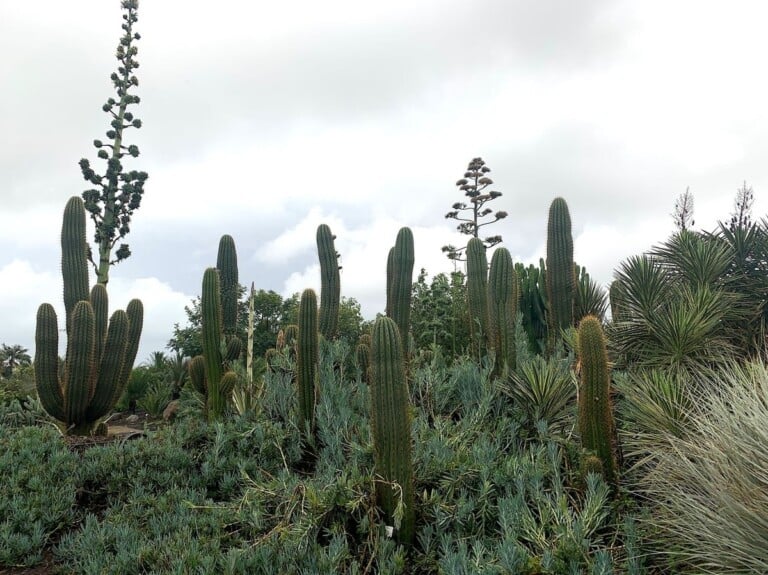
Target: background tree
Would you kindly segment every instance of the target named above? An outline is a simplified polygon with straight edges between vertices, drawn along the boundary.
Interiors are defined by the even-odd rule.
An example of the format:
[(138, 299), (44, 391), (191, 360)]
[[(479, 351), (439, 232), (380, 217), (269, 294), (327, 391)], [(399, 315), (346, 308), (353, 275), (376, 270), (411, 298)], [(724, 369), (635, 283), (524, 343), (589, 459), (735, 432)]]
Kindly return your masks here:
[[(460, 233), (478, 238), (480, 228), (494, 223), (506, 217), (508, 212), (498, 211), (494, 214), (492, 209), (484, 206), (489, 202), (503, 195), (500, 191), (485, 191), (494, 182), (486, 175), (491, 171), (480, 156), (471, 160), (463, 177), (456, 182), (456, 186), (469, 198), (469, 202), (458, 202), (452, 205), (453, 210), (444, 215), (446, 219), (454, 219), (462, 222), (456, 227)], [(442, 246), (442, 250), (450, 260), (459, 260), (466, 247), (458, 247), (451, 245)], [(503, 238), (499, 235), (485, 237), (483, 241), (486, 249), (501, 242)], [(493, 219), (486, 221), (480, 221), (492, 215)]]
[(2, 365), (2, 376), (6, 378), (11, 377), (15, 369), (20, 366), (26, 366), (30, 365), (32, 360), (27, 348), (17, 344), (11, 345), (3, 344), (0, 348), (0, 365)]
[(422, 268), (416, 281), (413, 285), (411, 325), (413, 335), (417, 348), (426, 349), (433, 345), (441, 347), (445, 358), (452, 358), (461, 354), (468, 347), (470, 339), (465, 274), (461, 272), (453, 272), (449, 277), (442, 273), (435, 275), (428, 284), (426, 270)]
[(109, 141), (105, 143), (98, 139), (92, 143), (98, 150), (97, 157), (107, 162), (106, 171), (102, 174), (96, 172), (85, 157), (79, 163), (83, 178), (96, 187), (84, 191), (82, 195), (86, 208), (95, 224), (95, 242), (98, 248), (97, 260), (89, 248), (89, 258), (95, 269), (98, 283), (108, 284), (110, 266), (131, 256), (128, 244), (121, 242), (112, 259), (112, 251), (116, 244), (129, 233), (131, 218), (135, 210), (139, 209), (148, 173), (139, 171), (123, 171), (122, 159), (127, 155), (134, 158), (140, 156), (137, 145), (124, 145), (124, 131), (130, 128), (140, 128), (142, 124), (127, 108), (140, 102), (139, 97), (130, 93), (130, 89), (138, 85), (138, 80), (133, 71), (140, 66), (135, 59), (138, 50), (134, 44), (141, 36), (133, 31), (133, 26), (137, 21), (138, 0), (123, 0), (121, 6), (124, 11), (122, 28), (124, 32), (117, 47), (116, 56), (119, 63), (117, 70), (110, 76), (116, 92), (116, 98), (110, 97), (102, 108), (110, 117), (110, 129), (105, 133)]

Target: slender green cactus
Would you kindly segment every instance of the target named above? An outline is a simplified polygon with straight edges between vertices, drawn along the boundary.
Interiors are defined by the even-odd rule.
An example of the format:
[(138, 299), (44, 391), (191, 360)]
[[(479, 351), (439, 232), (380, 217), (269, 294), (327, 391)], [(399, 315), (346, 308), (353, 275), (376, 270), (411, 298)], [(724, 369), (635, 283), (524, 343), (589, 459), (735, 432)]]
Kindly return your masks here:
[(87, 246), (85, 238), (85, 215), (82, 200), (75, 196), (66, 205), (62, 226), (62, 271), (68, 340), (64, 367), (60, 369), (58, 359), (58, 320), (51, 304), (41, 304), (37, 317), (35, 365), (37, 390), (43, 406), (50, 415), (63, 423), (67, 434), (90, 434), (118, 400), (128, 381), (138, 347), (144, 318), (140, 300), (131, 300), (126, 311), (117, 310), (108, 321), (108, 298), (105, 286), (98, 283), (89, 294), (87, 272)]
[(334, 243), (335, 237), (327, 225), (321, 224), (317, 229), (316, 240), (321, 272), (321, 286), (319, 316), (319, 330), (325, 339), (330, 341), (336, 337), (338, 325), (340, 302), (340, 279), (338, 257)]
[(618, 482), (618, 473), (614, 445), (615, 430), (611, 400), (611, 379), (604, 334), (599, 320), (593, 316), (587, 316), (581, 320), (578, 330), (578, 340), (580, 367), (580, 379), (578, 399), (578, 424), (582, 445), (585, 451), (598, 457), (602, 464), (602, 471), (607, 482), (615, 486)]
[(407, 357), (407, 344), (409, 340), (413, 269), (415, 260), (413, 235), (409, 228), (404, 227), (399, 230), (393, 251), (392, 264), (391, 305), (391, 317), (398, 327), (400, 331), (401, 342), (403, 343), (405, 356)]
[(486, 348), (486, 339), (488, 335), (488, 266), (484, 243), (478, 238), (471, 238), (468, 243), (466, 252), (467, 258), (467, 282), (468, 304), (471, 334), (475, 354), (478, 359), (483, 356)]
[(549, 210), (547, 237), (546, 283), (549, 308), (549, 337), (550, 349), (554, 349), (554, 344), (560, 337), (561, 331), (573, 326), (575, 287), (573, 252), (573, 242), (571, 228), (571, 220), (567, 204), (563, 198), (558, 197), (553, 200)]
[(247, 382), (249, 385), (253, 383), (253, 358), (254, 336), (254, 316), (255, 318), (254, 302), (255, 294), (254, 283), (252, 282), (249, 295), (249, 305), (247, 329), (246, 365), (246, 372)]
[(386, 273), (386, 299), (385, 314), (388, 318), (392, 316), (392, 290), (394, 270), (394, 258), (395, 248), (391, 247), (388, 253)]
[(376, 472), (384, 481), (377, 483), (377, 499), (389, 522), (393, 524), (398, 502), (402, 498), (403, 514), (397, 535), (399, 541), (408, 545), (413, 539), (415, 522), (411, 427), (408, 390), (405, 373), (405, 364), (398, 326), (391, 318), (381, 317), (376, 320), (373, 330), (371, 353), (371, 414)]
[(514, 336), (515, 332), (515, 321), (519, 296), (517, 279), (511, 256), (506, 248), (496, 248), (491, 261), (488, 286), (489, 314), (489, 340), (496, 354), (496, 364), (495, 371), (496, 375), (504, 374), (508, 370), (514, 370), (516, 362), (516, 353)]
[(227, 341), (236, 333), (237, 325), (239, 280), (237, 256), (234, 239), (229, 235), (223, 235), (220, 239), (216, 266), (219, 271), (222, 325), (222, 331)]
[(210, 420), (217, 420), (223, 415), (226, 408), (227, 398), (223, 391), (221, 383), (225, 372), (224, 358), (222, 354), (222, 318), (221, 293), (219, 270), (215, 268), (208, 268), (204, 273), (202, 287), (201, 305), (202, 319), (202, 342), (205, 371), (206, 405), (207, 413)]
[(299, 315), (297, 357), (297, 391), (299, 406), (299, 424), (303, 434), (307, 429), (310, 434), (314, 434), (315, 426), (315, 402), (317, 390), (317, 381), (319, 354), (318, 321), (317, 298), (313, 289), (307, 289), (301, 294)]

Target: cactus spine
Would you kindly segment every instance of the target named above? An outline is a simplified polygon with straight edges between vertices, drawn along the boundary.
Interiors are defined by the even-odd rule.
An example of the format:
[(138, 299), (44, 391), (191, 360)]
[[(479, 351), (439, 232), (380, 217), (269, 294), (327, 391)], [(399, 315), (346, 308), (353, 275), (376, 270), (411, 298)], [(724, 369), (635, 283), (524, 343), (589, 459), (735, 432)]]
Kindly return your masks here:
[(471, 333), (474, 349), (478, 359), (485, 353), (485, 339), (488, 335), (488, 303), (487, 299), (488, 289), (488, 266), (484, 243), (478, 238), (471, 238), (467, 245), (467, 283), (468, 303)]
[(403, 348), (398, 327), (391, 318), (379, 317), (374, 324), (371, 351), (371, 416), (374, 444), (376, 473), (384, 479), (377, 485), (377, 499), (388, 519), (393, 524), (398, 501), (402, 497), (404, 512), (397, 536), (399, 541), (409, 544), (413, 537), (415, 523), (410, 411)]
[(575, 280), (574, 274), (573, 245), (570, 216), (567, 204), (563, 198), (558, 197), (553, 200), (549, 210), (547, 237), (546, 283), (549, 308), (549, 335), (550, 349), (554, 349), (554, 344), (560, 337), (561, 331), (573, 325)]
[(399, 230), (392, 255), (391, 312), (391, 317), (399, 328), (401, 341), (403, 345), (403, 352), (407, 358), (407, 344), (409, 340), (412, 285), (412, 276), (415, 259), (414, 252), (414, 242), (411, 229), (404, 227)]
[(335, 237), (327, 225), (321, 224), (317, 229), (316, 240), (321, 272), (321, 286), (319, 316), (319, 330), (325, 339), (332, 340), (336, 335), (338, 324), (340, 301), (340, 279), (338, 257), (334, 243)]
[(581, 367), (578, 401), (578, 424), (582, 445), (586, 452), (600, 459), (604, 476), (608, 483), (615, 486), (618, 482), (618, 474), (614, 446), (614, 423), (611, 404), (610, 387), (611, 380), (605, 340), (600, 322), (595, 316), (586, 316), (580, 323), (578, 328), (579, 356)]
[(317, 298), (313, 289), (307, 289), (301, 294), (299, 315), (297, 357), (297, 392), (299, 404), (299, 423), (302, 434), (307, 430), (310, 434), (314, 434), (316, 388), (318, 370), (319, 354), (318, 321)]
[(515, 342), (514, 337), (518, 297), (518, 283), (511, 256), (506, 248), (496, 248), (491, 261), (488, 287), (489, 311), (489, 340), (496, 354), (496, 364), (495, 371), (497, 375), (504, 374), (507, 370), (515, 368), (516, 358)]
[(108, 298), (105, 286), (99, 283), (88, 294), (87, 247), (85, 235), (85, 211), (81, 198), (73, 197), (68, 202), (64, 211), (61, 239), (62, 253), (62, 270), (68, 339), (64, 367), (60, 371), (58, 363), (58, 319), (51, 304), (41, 304), (37, 316), (35, 366), (37, 391), (43, 406), (52, 417), (64, 423), (67, 433), (84, 435), (92, 432), (99, 422), (113, 407), (122, 393), (129, 378), (138, 347), (143, 321), (143, 308), (140, 300), (131, 300), (126, 311), (117, 310), (108, 321)]

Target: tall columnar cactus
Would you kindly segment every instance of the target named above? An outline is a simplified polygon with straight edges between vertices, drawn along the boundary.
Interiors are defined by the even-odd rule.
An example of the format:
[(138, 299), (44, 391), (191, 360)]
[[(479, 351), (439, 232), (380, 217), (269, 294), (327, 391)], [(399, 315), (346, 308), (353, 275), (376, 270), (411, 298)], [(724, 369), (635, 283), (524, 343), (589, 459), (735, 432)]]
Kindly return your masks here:
[(578, 424), (582, 445), (587, 454), (595, 455), (600, 459), (604, 476), (607, 482), (613, 485), (618, 484), (618, 473), (614, 445), (615, 430), (611, 398), (611, 380), (605, 340), (600, 322), (595, 316), (587, 316), (581, 320), (578, 330), (578, 340), (580, 367), (580, 375), (578, 401)]
[(409, 340), (413, 269), (415, 260), (413, 235), (409, 228), (404, 227), (399, 230), (393, 251), (392, 262), (391, 305), (391, 317), (398, 327), (406, 356), (407, 358), (407, 344)]
[(319, 316), (319, 331), (327, 341), (335, 338), (338, 327), (340, 300), (340, 279), (338, 257), (334, 243), (335, 237), (327, 225), (321, 224), (317, 229), (316, 240), (321, 272), (321, 286)]
[(515, 322), (519, 295), (517, 278), (511, 256), (506, 248), (496, 248), (491, 261), (488, 286), (489, 314), (489, 340), (496, 354), (496, 374), (503, 374), (509, 369), (514, 369), (516, 361), (515, 336)]
[[(229, 362), (235, 359), (240, 351), (239, 341), (235, 338), (225, 347), (226, 352), (222, 355), (222, 344), (223, 340), (222, 319), (221, 290), (218, 268), (209, 268), (204, 272), (201, 297), (203, 360), (194, 359), (190, 364), (190, 376), (196, 389), (205, 389), (206, 407), (208, 418), (213, 421), (218, 419), (224, 414), (231, 393), (237, 381), (237, 377), (233, 371), (229, 370)], [(204, 379), (201, 386), (199, 380), (199, 370), (201, 362), (204, 369)]]
[(139, 300), (132, 300), (126, 311), (117, 310), (108, 321), (108, 298), (105, 286), (99, 283), (88, 293), (87, 248), (85, 237), (85, 212), (81, 198), (72, 197), (65, 208), (62, 229), (62, 270), (68, 339), (64, 367), (60, 368), (58, 358), (58, 319), (51, 304), (41, 304), (37, 316), (35, 366), (37, 391), (43, 406), (52, 417), (64, 423), (67, 433), (82, 435), (91, 433), (100, 421), (114, 406), (126, 386), (138, 348), (143, 320), (143, 306)]
[(216, 267), (219, 271), (221, 298), (222, 330), (227, 342), (235, 335), (237, 328), (239, 278), (236, 248), (234, 240), (230, 235), (223, 235), (219, 242)]
[(553, 200), (549, 210), (546, 251), (547, 255), (546, 265), (547, 273), (546, 280), (549, 309), (549, 331), (550, 349), (554, 348), (554, 342), (560, 338), (561, 331), (573, 325), (575, 287), (573, 252), (573, 242), (571, 228), (571, 220), (567, 204), (563, 198), (558, 197)]
[(468, 304), (471, 333), (475, 354), (479, 359), (484, 354), (486, 347), (486, 339), (488, 335), (488, 266), (484, 243), (478, 238), (471, 238), (467, 245), (467, 282)]
[(319, 356), (318, 318), (317, 298), (313, 289), (307, 289), (301, 294), (299, 314), (297, 356), (297, 393), (299, 405), (299, 423), (302, 434), (306, 431), (313, 435), (315, 428), (315, 402), (316, 398)]
[(371, 418), (373, 435), (376, 473), (383, 478), (377, 485), (377, 499), (389, 522), (394, 526), (394, 515), (401, 497), (403, 505), (403, 514), (397, 535), (398, 540), (406, 544), (412, 541), (415, 523), (410, 411), (403, 350), (398, 327), (391, 318), (379, 317), (374, 324), (371, 351)]

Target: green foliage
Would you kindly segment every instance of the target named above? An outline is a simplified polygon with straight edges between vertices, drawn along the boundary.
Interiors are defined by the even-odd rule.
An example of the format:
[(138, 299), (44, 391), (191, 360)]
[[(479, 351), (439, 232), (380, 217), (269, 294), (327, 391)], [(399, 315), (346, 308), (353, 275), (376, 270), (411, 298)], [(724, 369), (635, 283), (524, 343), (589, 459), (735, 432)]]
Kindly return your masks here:
[(77, 462), (62, 443), (56, 430), (49, 427), (27, 427), (14, 430), (0, 426), (0, 477), (2, 481), (2, 495), (0, 499), (0, 566), (19, 565), (32, 565), (41, 561), (45, 544), (60, 528), (74, 520), (73, 506), (75, 498)]
[(615, 441), (615, 427), (612, 408), (611, 393), (611, 378), (605, 339), (599, 319), (593, 316), (587, 316), (580, 322), (578, 330), (578, 346), (580, 369), (578, 404), (578, 426), (582, 446), (589, 453), (596, 455), (602, 463), (602, 471), (607, 482), (615, 486), (618, 482)]
[(727, 361), (736, 354), (738, 349), (734, 344), (749, 321), (741, 294), (728, 289), (721, 280), (729, 266), (729, 254), (723, 245), (691, 232), (682, 232), (654, 249), (652, 253), (630, 258), (614, 273), (622, 288), (616, 292), (616, 304), (621, 311), (611, 324), (610, 339), (621, 360), (628, 364), (651, 368), (660, 367), (674, 371), (701, 372)]
[(132, 88), (138, 85), (138, 80), (134, 73), (139, 64), (135, 59), (138, 50), (134, 43), (141, 37), (133, 28), (137, 20), (138, 0), (122, 0), (121, 5), (124, 11), (122, 28), (124, 32), (117, 47), (116, 56), (119, 63), (118, 70), (110, 76), (116, 92), (117, 99), (110, 97), (101, 109), (110, 116), (110, 128), (106, 133), (109, 142), (105, 144), (99, 138), (92, 143), (98, 150), (98, 157), (108, 163), (103, 176), (94, 170), (87, 159), (81, 159), (79, 164), (83, 178), (96, 187), (84, 191), (81, 196), (95, 225), (95, 235), (94, 240), (98, 247), (98, 261), (94, 261), (89, 252), (89, 256), (96, 272), (98, 283), (107, 285), (110, 266), (123, 260), (130, 256), (129, 244), (121, 243), (115, 254), (115, 258), (111, 259), (112, 248), (129, 233), (131, 218), (135, 210), (139, 208), (144, 193), (144, 184), (148, 177), (146, 172), (124, 170), (123, 161), (126, 155), (135, 158), (139, 156), (139, 146), (124, 144), (125, 131), (131, 128), (139, 129), (143, 124), (128, 108), (141, 100), (132, 92)]
[(486, 339), (488, 335), (488, 267), (484, 244), (479, 238), (471, 238), (467, 245), (467, 287), (469, 316), (473, 349), (474, 354), (478, 361), (484, 356), (486, 349)]
[(376, 473), (381, 476), (381, 482), (377, 484), (377, 499), (385, 514), (389, 525), (394, 526), (399, 541), (409, 545), (413, 538), (415, 517), (413, 484), (411, 423), (404, 354), (397, 324), (389, 318), (381, 317), (375, 321), (372, 337), (371, 354), (371, 419), (373, 427)]
[(330, 340), (336, 336), (339, 318), (340, 294), (340, 279), (338, 257), (334, 243), (335, 237), (327, 225), (321, 224), (317, 229), (316, 240), (321, 272), (321, 298), (319, 310), (319, 330), (325, 339)]
[(138, 407), (148, 413), (151, 418), (158, 418), (162, 417), (164, 411), (172, 399), (173, 391), (172, 387), (168, 385), (165, 381), (157, 381), (150, 384), (137, 402)]
[(510, 374), (510, 379), (499, 383), (501, 391), (511, 398), (516, 409), (520, 410), (524, 416), (523, 423), (530, 430), (539, 428), (542, 421), (550, 432), (565, 435), (573, 427), (576, 392), (577, 387), (570, 369), (570, 360), (551, 357), (546, 359), (541, 356), (535, 356), (529, 360), (520, 364), (518, 371)]
[(581, 319), (589, 315), (594, 316), (604, 322), (608, 304), (607, 296), (603, 288), (594, 281), (584, 267), (575, 264), (574, 268), (575, 270), (574, 275), (576, 279), (575, 289), (574, 314), (574, 322), (577, 326)]
[[(469, 204), (460, 201), (452, 205), (453, 210), (445, 215), (445, 219), (454, 219), (461, 222), (457, 227), (458, 232), (478, 239), (480, 228), (494, 223), (507, 217), (507, 211), (498, 211), (494, 213), (492, 209), (485, 207), (487, 203), (501, 197), (503, 193), (496, 191), (485, 191), (494, 182), (486, 175), (491, 171), (480, 157), (471, 159), (463, 178), (456, 182), (456, 186), (469, 198)], [(442, 250), (450, 260), (459, 260), (464, 249), (450, 245), (445, 245)], [(499, 235), (486, 237), (482, 242), (485, 248), (491, 247), (501, 242), (503, 238)], [(482, 223), (481, 219), (492, 215), (493, 219)], [(469, 212), (469, 217), (460, 217), (461, 212)]]
[(12, 377), (15, 369), (19, 367), (29, 366), (32, 361), (27, 349), (18, 344), (10, 345), (3, 343), (0, 347), (0, 374), (3, 378), (8, 379)]
[(511, 256), (506, 248), (496, 248), (491, 261), (488, 286), (489, 328), (489, 341), (496, 354), (496, 366), (495, 370), (497, 374), (505, 374), (509, 370), (514, 370), (516, 364), (515, 325), (519, 295), (518, 291), (519, 287)]
[(436, 275), (427, 283), (427, 273), (423, 268), (413, 286), (411, 322), (413, 335), (417, 348), (426, 349), (435, 345), (441, 348), (445, 357), (450, 359), (459, 355), (468, 348), (470, 339), (469, 331), (470, 327), (467, 310), (467, 296), (464, 273), (458, 271), (451, 273), (449, 277), (442, 273)]
[(571, 230), (571, 220), (567, 204), (563, 198), (558, 197), (553, 200), (550, 206), (547, 230), (546, 283), (548, 306), (549, 337), (551, 350), (560, 336), (561, 331), (566, 329), (574, 324), (574, 298), (576, 290), (574, 273), (573, 250), (573, 240)]

